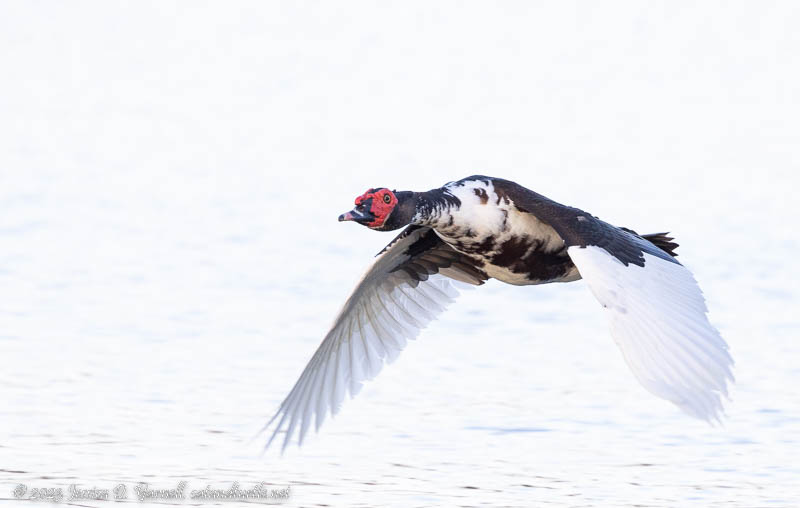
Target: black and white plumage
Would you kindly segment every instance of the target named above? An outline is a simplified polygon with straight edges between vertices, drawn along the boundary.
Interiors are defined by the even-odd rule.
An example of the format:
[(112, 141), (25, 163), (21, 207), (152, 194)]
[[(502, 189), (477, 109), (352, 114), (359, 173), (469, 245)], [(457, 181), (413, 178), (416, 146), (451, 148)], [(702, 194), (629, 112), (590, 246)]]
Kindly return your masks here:
[(380, 231), (408, 226), (379, 253), (376, 260), (363, 276), (301, 376), (266, 427), (275, 426), (266, 447), (282, 432), (284, 449), (296, 434), (300, 445), (312, 424), (318, 429), (329, 412), (335, 415), (348, 391), (354, 397), (364, 381), (370, 379), (455, 298), (458, 285), (480, 285), (490, 278), (519, 286), (584, 279), (609, 317), (612, 335), (634, 375), (649, 392), (670, 401), (692, 416), (711, 421), (719, 419), (733, 363), (726, 343), (708, 320), (703, 296), (691, 273), (674, 259), (676, 246), (666, 234), (640, 235), (629, 229), (615, 227), (581, 210), (559, 204), (513, 182), (497, 178), (474, 175), (427, 192), (397, 192), (384, 188), (370, 189), (356, 200), (356, 208), (339, 217), (339, 221), (355, 221)]

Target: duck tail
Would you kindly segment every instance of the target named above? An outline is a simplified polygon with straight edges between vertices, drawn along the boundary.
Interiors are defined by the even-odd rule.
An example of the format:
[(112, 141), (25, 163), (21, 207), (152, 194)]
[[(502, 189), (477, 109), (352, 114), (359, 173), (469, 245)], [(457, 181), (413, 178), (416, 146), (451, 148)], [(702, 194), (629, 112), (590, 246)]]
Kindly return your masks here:
[(635, 231), (629, 228), (621, 227), (621, 229), (647, 240), (668, 254), (673, 257), (677, 257), (679, 255), (674, 250), (680, 245), (672, 240), (675, 238), (669, 236), (668, 232), (640, 235)]
[(678, 255), (674, 250), (680, 245), (672, 240), (675, 238), (669, 236), (668, 231), (663, 233), (655, 233), (642, 235), (643, 238), (649, 241), (671, 256), (676, 258)]

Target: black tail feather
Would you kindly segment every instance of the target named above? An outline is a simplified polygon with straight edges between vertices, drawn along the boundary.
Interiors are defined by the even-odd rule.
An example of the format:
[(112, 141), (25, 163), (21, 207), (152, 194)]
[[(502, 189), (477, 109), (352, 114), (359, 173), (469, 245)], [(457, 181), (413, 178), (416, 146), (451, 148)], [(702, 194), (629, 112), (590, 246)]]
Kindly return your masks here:
[(674, 241), (673, 237), (668, 236), (668, 231), (663, 233), (658, 233), (642, 235), (643, 238), (649, 241), (673, 257), (677, 257), (679, 255), (674, 250), (680, 245)]
[(642, 238), (649, 241), (659, 248), (673, 257), (677, 257), (679, 255), (674, 251), (680, 244), (673, 242), (674, 238), (669, 236), (669, 232), (656, 233), (650, 234), (640, 235), (636, 232), (630, 229), (622, 227), (620, 229), (641, 237)]

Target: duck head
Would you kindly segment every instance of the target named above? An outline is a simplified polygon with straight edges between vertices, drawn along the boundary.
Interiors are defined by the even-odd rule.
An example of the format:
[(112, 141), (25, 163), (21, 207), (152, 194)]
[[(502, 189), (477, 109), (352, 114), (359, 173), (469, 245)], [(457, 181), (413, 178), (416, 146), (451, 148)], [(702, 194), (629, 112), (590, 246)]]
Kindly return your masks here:
[(405, 191), (393, 191), (386, 188), (371, 188), (361, 195), (355, 198), (355, 208), (339, 216), (338, 221), (353, 221), (375, 230), (386, 231), (394, 230), (409, 224), (415, 212), (415, 201), (413, 192)]

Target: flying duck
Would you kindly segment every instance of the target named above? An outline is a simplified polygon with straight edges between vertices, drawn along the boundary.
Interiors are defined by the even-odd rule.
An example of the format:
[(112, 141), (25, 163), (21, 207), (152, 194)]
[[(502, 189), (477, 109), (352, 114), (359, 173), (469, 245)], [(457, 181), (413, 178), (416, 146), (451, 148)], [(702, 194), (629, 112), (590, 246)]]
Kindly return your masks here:
[(709, 421), (719, 421), (722, 410), (721, 395), (727, 396), (727, 382), (733, 382), (732, 359), (725, 341), (707, 319), (704, 298), (691, 273), (675, 259), (677, 245), (667, 233), (639, 235), (633, 230), (611, 225), (579, 209), (562, 205), (509, 180), (475, 175), (426, 192), (397, 191), (373, 187), (355, 199), (355, 208), (339, 216), (339, 221), (353, 221), (380, 232), (406, 228), (380, 252), (345, 303), (333, 325), (278, 410), (263, 430), (276, 424), (265, 450), (280, 433), (284, 433), (283, 451), (296, 433), (300, 445), (313, 422), (317, 431), (328, 413), (337, 414), (347, 391), (355, 397), (364, 381), (372, 378), (456, 297), (458, 285), (482, 285), (490, 277), (512, 285), (532, 285), (584, 279), (609, 318), (611, 333), (635, 377), (650, 392), (673, 403), (689, 415)]

